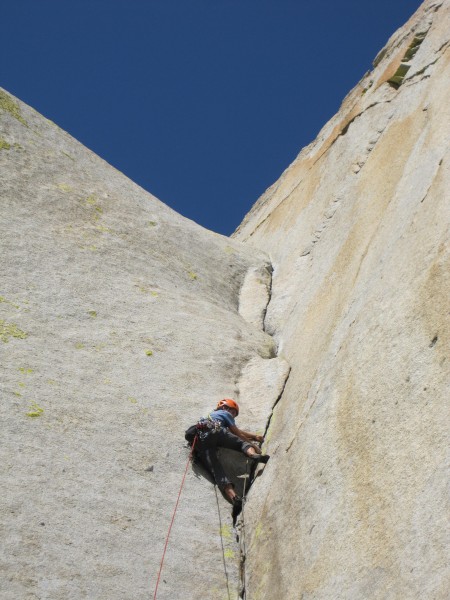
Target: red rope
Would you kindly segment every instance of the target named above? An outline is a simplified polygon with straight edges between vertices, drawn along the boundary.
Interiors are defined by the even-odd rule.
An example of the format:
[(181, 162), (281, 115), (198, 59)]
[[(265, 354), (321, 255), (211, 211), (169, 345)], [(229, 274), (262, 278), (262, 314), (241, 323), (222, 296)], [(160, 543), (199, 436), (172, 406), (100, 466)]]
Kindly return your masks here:
[(162, 571), (165, 556), (172, 527), (174, 522), (175, 517), (178, 506), (188, 469), (193, 453), (196, 441), (197, 441), (197, 435), (194, 439), (189, 456), (186, 466), (175, 507), (173, 513), (171, 522), (169, 528), (161, 561), (155, 589), (154, 594), (154, 600), (156, 600), (158, 588)]

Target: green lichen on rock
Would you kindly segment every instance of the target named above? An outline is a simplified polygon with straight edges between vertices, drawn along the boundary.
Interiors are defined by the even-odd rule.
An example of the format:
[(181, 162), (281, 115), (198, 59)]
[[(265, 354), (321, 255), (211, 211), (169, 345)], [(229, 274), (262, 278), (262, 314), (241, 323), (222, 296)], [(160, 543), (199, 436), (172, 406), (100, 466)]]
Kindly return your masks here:
[(11, 146), (7, 141), (2, 138), (0, 138), (0, 150), (8, 150), (12, 147)]
[(2, 296), (0, 296), (0, 303), (5, 303), (10, 305), (19, 310), (20, 306), (16, 304)]
[(415, 55), (426, 36), (427, 32), (423, 32), (415, 35), (412, 42), (408, 48), (403, 58), (402, 62), (407, 62), (411, 60)]
[(21, 373), (26, 374), (30, 374), (34, 372), (34, 370), (30, 368), (21, 367), (18, 369)]
[(20, 108), (17, 102), (15, 102), (11, 96), (2, 90), (0, 90), (0, 109), (9, 113), (13, 117), (23, 124), (23, 125), (28, 126), (28, 124), (21, 114)]
[(36, 417), (40, 417), (44, 413), (44, 409), (39, 406), (36, 402), (32, 402), (30, 406), (29, 411), (25, 414), (29, 417), (36, 418)]
[(151, 356), (153, 355), (153, 351), (151, 350), (146, 350), (145, 352), (146, 356)]
[(402, 83), (406, 75), (410, 68), (410, 65), (405, 64), (401, 63), (394, 75), (387, 82), (397, 89)]
[(58, 189), (65, 192), (70, 192), (72, 191), (72, 187), (69, 185), (65, 183), (60, 183), (58, 184), (57, 185)]
[(96, 318), (97, 316), (97, 312), (95, 310), (92, 310), (88, 311), (88, 313), (92, 318)]
[(23, 339), (27, 338), (28, 334), (20, 329), (17, 325), (13, 323), (9, 323), (4, 320), (0, 320), (0, 339), (5, 343), (9, 342), (10, 338), (13, 337), (19, 339)]
[(398, 89), (403, 82), (405, 77), (411, 66), (410, 64), (406, 64), (412, 60), (426, 36), (426, 32), (422, 33), (419, 33), (414, 36), (413, 40), (409, 46), (403, 57), (400, 65), (395, 73), (388, 81), (394, 88)]
[(95, 230), (101, 233), (108, 233), (113, 234), (114, 232), (114, 230), (108, 227), (100, 225), (98, 225), (94, 227)]
[(159, 295), (157, 291), (155, 290), (153, 290), (147, 286), (146, 285), (136, 284), (135, 287), (141, 292), (146, 294), (150, 294), (151, 296), (156, 298)]
[(100, 213), (100, 214), (104, 213), (102, 208), (98, 203), (96, 196), (92, 194), (86, 198), (85, 202), (87, 206), (92, 206), (96, 212)]
[(220, 536), (227, 539), (231, 539), (232, 537), (232, 533), (229, 525), (225, 524), (220, 529)]
[(193, 281), (198, 279), (198, 275), (194, 272), (193, 271), (189, 271), (188, 274), (190, 279), (193, 280)]

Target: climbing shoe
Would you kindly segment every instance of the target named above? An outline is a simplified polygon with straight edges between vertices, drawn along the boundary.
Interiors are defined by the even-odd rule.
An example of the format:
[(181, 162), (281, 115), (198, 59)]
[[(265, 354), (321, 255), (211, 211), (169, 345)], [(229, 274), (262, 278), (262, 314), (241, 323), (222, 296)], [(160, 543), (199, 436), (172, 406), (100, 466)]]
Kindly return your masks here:
[(241, 497), (235, 496), (232, 501), (233, 507), (232, 511), (233, 525), (235, 525), (238, 516), (242, 511), (243, 501)]
[(255, 462), (263, 463), (266, 464), (270, 458), (270, 456), (266, 454), (266, 455), (259, 454), (255, 454), (247, 457), (249, 458)]

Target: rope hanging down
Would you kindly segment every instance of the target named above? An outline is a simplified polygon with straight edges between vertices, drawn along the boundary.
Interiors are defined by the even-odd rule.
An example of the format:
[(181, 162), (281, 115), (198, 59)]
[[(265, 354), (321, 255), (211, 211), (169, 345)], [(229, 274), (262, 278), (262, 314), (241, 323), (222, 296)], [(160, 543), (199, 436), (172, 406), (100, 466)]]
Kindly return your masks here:
[(219, 528), (221, 545), (222, 553), (222, 557), (227, 588), (228, 600), (231, 600), (229, 584), (229, 579), (226, 564), (225, 551), (223, 541), (223, 529), (220, 511), (219, 501), (216, 484), (214, 487), (219, 519)]
[(159, 584), (165, 557), (166, 552), (171, 531), (174, 521), (179, 502), (186, 477), (189, 465), (193, 455), (195, 445), (197, 440), (197, 436), (195, 436), (188, 459), (183, 477), (174, 509), (171, 522), (169, 527), (167, 536), (161, 561), (158, 575), (154, 593), (153, 599), (156, 600), (157, 596), (157, 592)]
[(241, 516), (241, 535), (239, 535), (240, 559), (240, 588), (238, 591), (238, 596), (240, 600), (244, 600), (246, 597), (246, 556), (247, 552), (246, 548), (245, 529), (245, 518), (244, 510), (246, 498), (248, 479), (250, 478), (249, 467), (249, 461), (247, 457), (246, 466), (246, 473), (244, 478), (242, 511)]

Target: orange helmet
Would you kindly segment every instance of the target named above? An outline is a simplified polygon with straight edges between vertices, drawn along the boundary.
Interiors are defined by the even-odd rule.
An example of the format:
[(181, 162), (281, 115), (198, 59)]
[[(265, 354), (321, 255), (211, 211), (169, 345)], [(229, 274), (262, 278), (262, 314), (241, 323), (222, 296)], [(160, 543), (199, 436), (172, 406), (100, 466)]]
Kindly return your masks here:
[(217, 410), (226, 406), (235, 410), (236, 410), (237, 415), (239, 415), (239, 407), (237, 403), (232, 399), (223, 399), (218, 402), (216, 409)]

